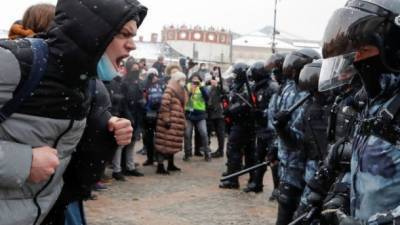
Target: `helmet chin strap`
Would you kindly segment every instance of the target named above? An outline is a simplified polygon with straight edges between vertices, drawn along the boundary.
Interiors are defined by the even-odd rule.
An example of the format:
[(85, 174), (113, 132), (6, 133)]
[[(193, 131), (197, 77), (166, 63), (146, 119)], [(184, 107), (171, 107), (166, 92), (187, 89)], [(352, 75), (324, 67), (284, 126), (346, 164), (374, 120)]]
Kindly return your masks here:
[[(376, 33), (374, 35), (375, 41), (376, 39), (377, 46), (380, 52), (380, 56), (382, 63), (386, 69), (392, 72), (399, 73), (400, 73), (400, 68), (396, 68), (390, 65), (387, 60), (387, 57), (384, 45), (384, 41), (380, 35)], [(398, 51), (399, 56), (400, 55), (400, 51)], [(399, 59), (400, 61), (400, 58)]]

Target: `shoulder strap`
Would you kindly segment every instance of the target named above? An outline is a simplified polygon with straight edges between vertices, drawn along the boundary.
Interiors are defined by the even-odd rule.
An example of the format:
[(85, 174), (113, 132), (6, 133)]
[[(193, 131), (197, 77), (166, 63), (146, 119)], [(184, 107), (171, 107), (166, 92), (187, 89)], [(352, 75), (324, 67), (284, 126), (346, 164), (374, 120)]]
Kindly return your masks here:
[(31, 38), (27, 39), (31, 42), (31, 44), (33, 55), (33, 61), (31, 69), (28, 78), (24, 80), (17, 92), (14, 94), (13, 98), (8, 101), (4, 105), (0, 110), (0, 123), (4, 122), (7, 118), (11, 116), (11, 114), (17, 111), (27, 97), (29, 97), (38, 85), (40, 82), (47, 68), (48, 52), (48, 47), (43, 39), (36, 39)]
[(398, 92), (395, 96), (390, 99), (387, 103), (383, 105), (382, 109), (379, 111), (378, 115), (384, 119), (389, 120), (389, 121), (393, 120), (400, 109), (400, 92)]

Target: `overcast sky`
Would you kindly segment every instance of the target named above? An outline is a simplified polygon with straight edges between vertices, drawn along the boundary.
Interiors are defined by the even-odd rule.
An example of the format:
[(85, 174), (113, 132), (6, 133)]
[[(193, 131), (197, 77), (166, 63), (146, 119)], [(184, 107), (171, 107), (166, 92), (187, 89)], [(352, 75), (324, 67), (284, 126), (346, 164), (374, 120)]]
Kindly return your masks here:
[[(273, 12), (274, 0), (247, 0), (243, 1), (231, 0), (141, 0), (141, 2), (149, 8), (148, 16), (143, 25), (139, 31), (139, 35), (149, 36), (150, 32), (160, 32), (163, 25), (180, 24), (223, 27), (232, 31), (244, 34), (252, 32), (264, 27), (264, 26), (273, 24)], [(307, 39), (321, 40), (324, 30), (330, 16), (334, 10), (344, 5), (347, 0), (278, 0), (278, 29), (288, 32)], [(12, 22), (22, 17), (24, 10), (32, 4), (46, 2), (55, 4), (57, 0), (14, 0), (8, 2), (0, 7), (0, 29), (8, 29)]]

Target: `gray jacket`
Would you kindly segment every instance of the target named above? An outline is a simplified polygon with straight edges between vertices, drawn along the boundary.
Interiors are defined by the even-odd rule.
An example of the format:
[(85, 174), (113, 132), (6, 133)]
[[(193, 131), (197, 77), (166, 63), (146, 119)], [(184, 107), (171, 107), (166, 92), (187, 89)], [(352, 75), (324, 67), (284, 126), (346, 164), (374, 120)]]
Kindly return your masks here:
[[(24, 225), (33, 224), (38, 214), (38, 209), (40, 206), (41, 214), (38, 224), (44, 219), (44, 217), (56, 200), (62, 187), (62, 175), (70, 159), (70, 156), (79, 141), (85, 126), (85, 121), (75, 121), (55, 119), (20, 114), (14, 113), (11, 117), (4, 122), (0, 124), (0, 225)], [(60, 164), (50, 182), (44, 182), (37, 184), (30, 183), (27, 179), (30, 173), (32, 158), (32, 148), (43, 146), (53, 147), (57, 148)], [(0, 47), (0, 93), (0, 104), (1, 106), (11, 98), (12, 94), (20, 80), (20, 71), (18, 63), (14, 55)], [(57, 146), (54, 146), (57, 139), (59, 139)]]

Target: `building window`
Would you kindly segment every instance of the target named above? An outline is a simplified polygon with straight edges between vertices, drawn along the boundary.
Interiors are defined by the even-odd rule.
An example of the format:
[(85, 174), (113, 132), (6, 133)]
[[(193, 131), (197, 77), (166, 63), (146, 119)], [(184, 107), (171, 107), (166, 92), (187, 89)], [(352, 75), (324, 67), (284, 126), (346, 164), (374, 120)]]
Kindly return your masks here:
[(194, 33), (194, 36), (193, 36), (195, 40), (201, 40), (202, 35), (199, 33), (198, 32)]
[(208, 36), (208, 40), (211, 41), (215, 41), (215, 35), (213, 34), (209, 34)]
[(179, 38), (185, 40), (183, 39), (187, 39), (187, 33), (186, 32), (182, 32), (179, 34)]

